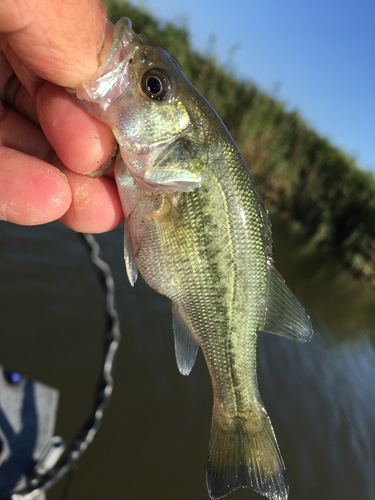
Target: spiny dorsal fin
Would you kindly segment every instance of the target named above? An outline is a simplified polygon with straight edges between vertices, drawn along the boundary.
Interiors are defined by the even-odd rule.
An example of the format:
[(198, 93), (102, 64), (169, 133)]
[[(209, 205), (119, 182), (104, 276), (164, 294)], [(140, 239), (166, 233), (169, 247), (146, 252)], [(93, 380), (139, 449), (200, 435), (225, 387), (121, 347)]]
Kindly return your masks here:
[(174, 303), (172, 301), (172, 307), (173, 325), (175, 349), (176, 359), (178, 368), (181, 374), (188, 376), (193, 366), (197, 355), (198, 345), (179, 313)]
[(127, 274), (131, 286), (134, 286), (138, 276), (138, 270), (135, 262), (134, 253), (129, 227), (127, 222), (125, 220), (124, 235), (124, 256)]
[(268, 270), (268, 287), (266, 303), (266, 314), (264, 323), (260, 330), (276, 334), (302, 342), (310, 340), (313, 334), (311, 322), (309, 317), (296, 297), (286, 285), (284, 280), (280, 274), (271, 263)]

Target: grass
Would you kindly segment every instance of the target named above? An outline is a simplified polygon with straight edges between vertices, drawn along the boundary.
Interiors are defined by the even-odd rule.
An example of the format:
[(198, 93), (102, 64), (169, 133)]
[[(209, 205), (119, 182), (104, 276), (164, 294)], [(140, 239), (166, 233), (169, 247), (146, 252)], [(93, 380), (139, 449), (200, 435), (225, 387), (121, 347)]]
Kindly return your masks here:
[(250, 81), (241, 80), (218, 64), (212, 56), (198, 54), (191, 49), (187, 29), (172, 23), (162, 23), (142, 8), (138, 8), (125, 1), (105, 0), (108, 16), (114, 22), (124, 15), (130, 18), (135, 32), (141, 32), (179, 59), (186, 76), (206, 98), (222, 118), (237, 144), (253, 177), (271, 210), (280, 212), (320, 247), (334, 254), (357, 276), (366, 284), (375, 289), (375, 178), (371, 173), (360, 170), (354, 159), (336, 147), (306, 124), (297, 112), (286, 110), (284, 104), (261, 91)]

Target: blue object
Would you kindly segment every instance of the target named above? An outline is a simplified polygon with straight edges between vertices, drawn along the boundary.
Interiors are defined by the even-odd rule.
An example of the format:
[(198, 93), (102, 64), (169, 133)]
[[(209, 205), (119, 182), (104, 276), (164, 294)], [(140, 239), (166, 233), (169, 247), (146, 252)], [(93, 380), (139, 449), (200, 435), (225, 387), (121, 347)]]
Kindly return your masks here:
[(22, 380), (22, 375), (17, 372), (15, 372), (5, 368), (3, 368), (3, 375), (6, 380), (9, 384), (15, 385), (20, 383)]

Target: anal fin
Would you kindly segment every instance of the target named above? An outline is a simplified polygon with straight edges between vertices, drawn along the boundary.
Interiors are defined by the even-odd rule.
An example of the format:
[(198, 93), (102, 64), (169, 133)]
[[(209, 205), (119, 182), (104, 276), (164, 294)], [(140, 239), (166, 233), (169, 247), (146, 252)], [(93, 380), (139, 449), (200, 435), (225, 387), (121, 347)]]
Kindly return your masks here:
[(185, 375), (189, 375), (194, 364), (199, 346), (198, 345), (179, 313), (175, 304), (172, 302), (173, 327), (175, 348), (176, 360), (178, 368), (181, 374)]
[(310, 340), (313, 335), (313, 331), (310, 319), (306, 312), (298, 300), (285, 283), (284, 279), (273, 265), (270, 265), (268, 272), (268, 290), (266, 306), (267, 307), (265, 320), (263, 325), (260, 330), (276, 334), (302, 342)]

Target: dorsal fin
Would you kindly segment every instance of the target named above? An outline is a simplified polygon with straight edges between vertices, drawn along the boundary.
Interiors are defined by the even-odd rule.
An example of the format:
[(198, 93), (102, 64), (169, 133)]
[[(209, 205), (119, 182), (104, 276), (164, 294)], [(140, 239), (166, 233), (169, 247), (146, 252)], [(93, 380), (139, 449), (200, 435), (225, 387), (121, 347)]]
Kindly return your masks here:
[(264, 323), (260, 330), (276, 334), (302, 342), (310, 340), (313, 334), (313, 331), (310, 319), (301, 304), (285, 283), (283, 278), (274, 266), (270, 264), (268, 270), (268, 282), (266, 304), (266, 313)]
[(185, 375), (189, 375), (195, 361), (198, 349), (198, 345), (179, 313), (175, 304), (172, 302), (173, 327), (176, 359), (178, 368), (181, 374)]

